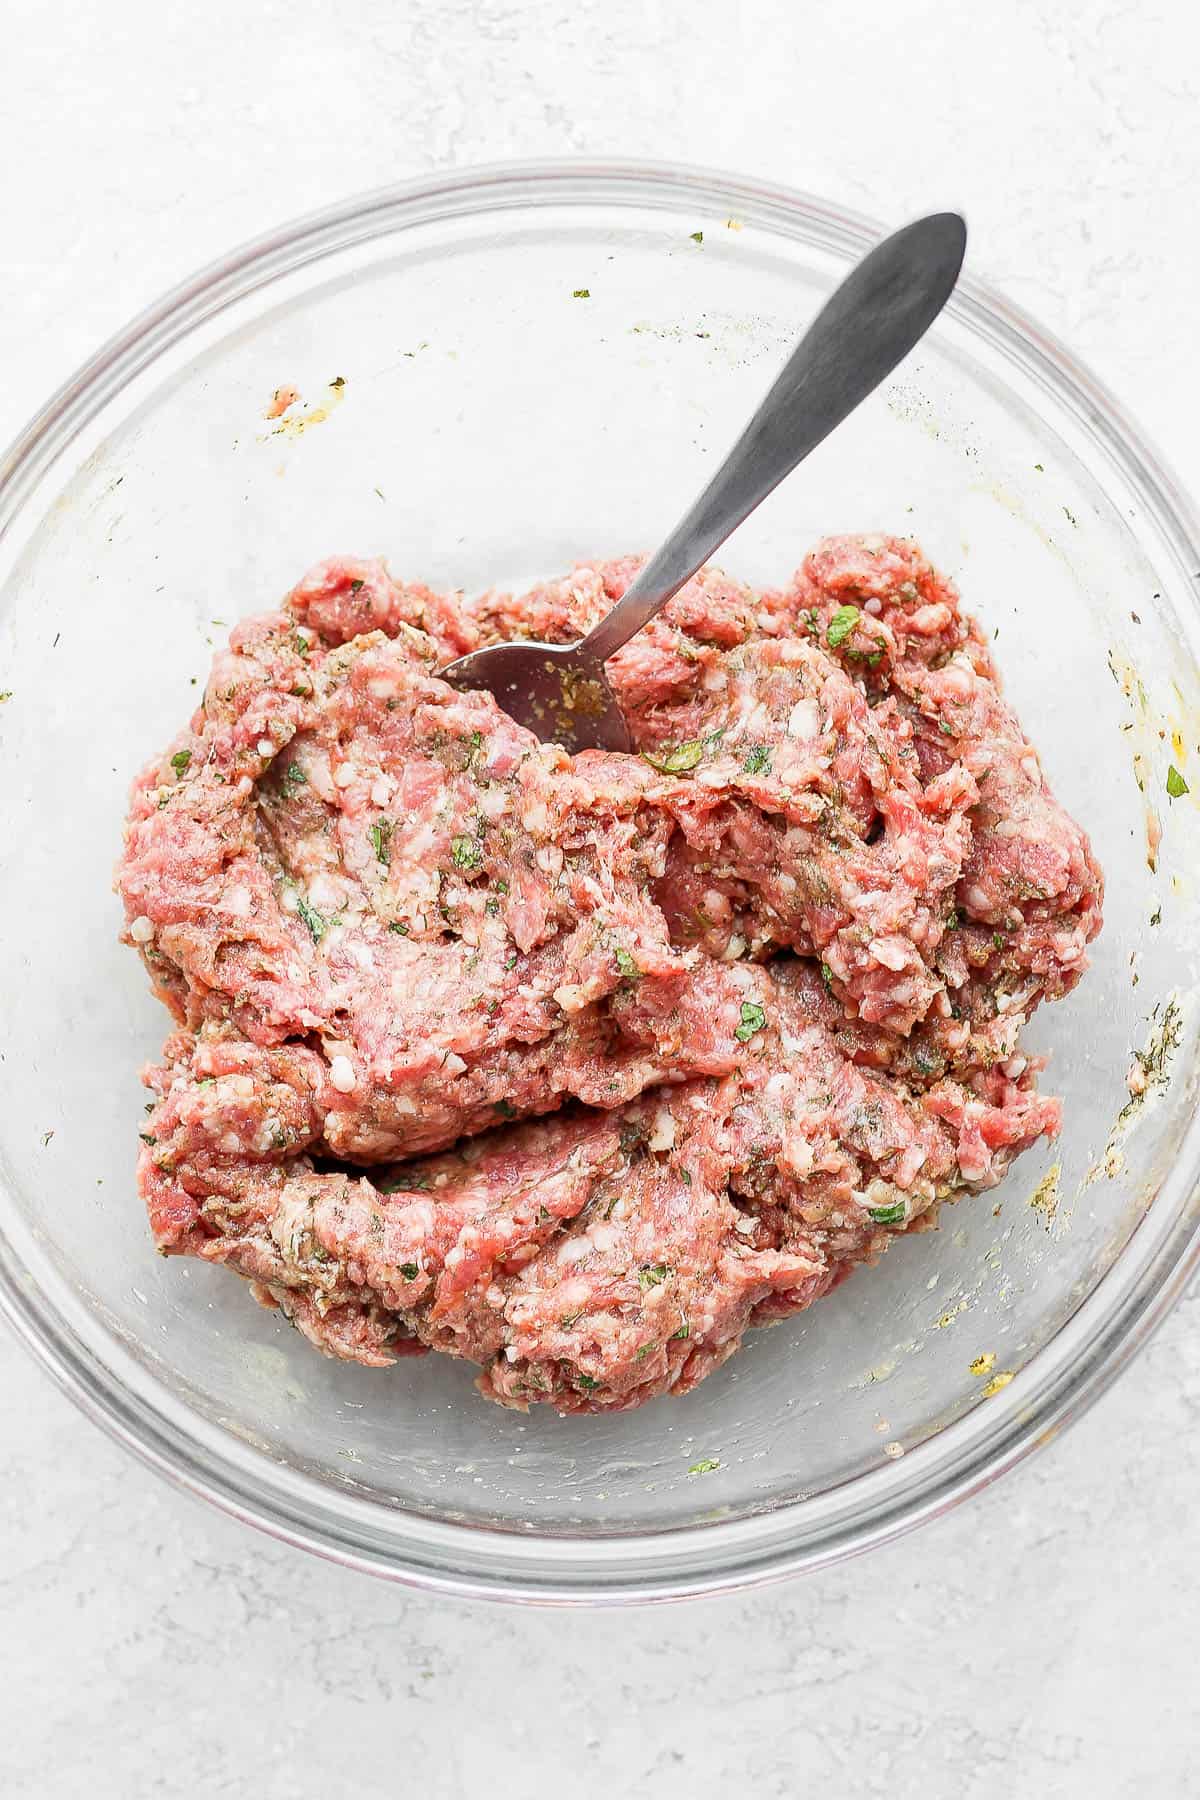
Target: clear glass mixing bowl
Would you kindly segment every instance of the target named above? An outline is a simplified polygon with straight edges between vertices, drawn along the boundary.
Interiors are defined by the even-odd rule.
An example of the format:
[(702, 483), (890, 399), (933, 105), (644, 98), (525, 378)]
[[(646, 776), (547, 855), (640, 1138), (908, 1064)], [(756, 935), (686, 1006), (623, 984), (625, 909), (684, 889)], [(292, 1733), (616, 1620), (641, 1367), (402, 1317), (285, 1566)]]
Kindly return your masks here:
[[(728, 544), (722, 561), (750, 581), (782, 580), (822, 532), (881, 528), (916, 534), (994, 631), (1011, 692), (1065, 802), (1090, 829), (1109, 878), (1108, 923), (1084, 986), (1033, 1026), (1066, 1110), (1061, 1143), (1027, 1157), (996, 1194), (966, 1201), (797, 1320), (753, 1335), (743, 1352), (688, 1399), (601, 1419), (505, 1413), (476, 1398), (469, 1366), (434, 1356), (381, 1373), (325, 1362), (224, 1272), (153, 1256), (133, 1180), (140, 1063), (157, 1051), (166, 1024), (118, 930), (110, 883), (130, 773), (188, 714), (225, 620), (270, 606), (310, 561), (336, 550), (387, 554), (395, 571), (463, 588), (548, 575), (584, 558), (650, 546), (692, 496), (822, 296), (874, 235), (864, 222), (798, 194), (688, 170), (574, 163), (442, 175), (356, 201), (267, 236), (176, 291), (100, 353), (27, 429), (0, 470), (0, 869), (0, 1270), (4, 1310), (67, 1391), (144, 1460), (233, 1513), (339, 1560), (432, 1587), (516, 1597), (608, 1599), (713, 1590), (828, 1561), (931, 1516), (1012, 1464), (1096, 1394), (1161, 1318), (1196, 1260), (1196, 1087), (1198, 531), (1188, 508), (1130, 424), (1094, 380), (1036, 326), (971, 279), (911, 361)], [(1151, 1060), (1151, 1095), (1122, 1120), (1131, 1049), (1162, 1046), (1164, 1018), (1174, 1054)], [(289, 384), (303, 396), (281, 420), (263, 418), (273, 391)], [(1193, 791), (1168, 797), (1171, 763)]]

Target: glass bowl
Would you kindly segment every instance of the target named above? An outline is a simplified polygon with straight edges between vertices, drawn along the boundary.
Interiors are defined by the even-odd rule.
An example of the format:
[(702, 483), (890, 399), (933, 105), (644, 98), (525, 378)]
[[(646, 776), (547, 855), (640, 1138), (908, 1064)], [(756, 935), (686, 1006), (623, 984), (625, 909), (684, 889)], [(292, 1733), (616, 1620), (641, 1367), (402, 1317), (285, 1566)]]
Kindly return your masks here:
[[(1107, 922), (1085, 983), (1030, 1031), (1066, 1104), (1062, 1140), (1023, 1159), (1001, 1189), (946, 1210), (938, 1233), (909, 1238), (806, 1315), (764, 1332), (689, 1398), (603, 1419), (503, 1412), (475, 1396), (470, 1366), (434, 1356), (379, 1373), (324, 1361), (225, 1272), (153, 1256), (133, 1177), (142, 1061), (157, 1052), (167, 1024), (119, 930), (110, 884), (131, 772), (188, 714), (225, 621), (271, 606), (311, 561), (337, 550), (387, 554), (395, 572), (465, 589), (550, 575), (586, 558), (652, 546), (722, 454), (815, 305), (875, 234), (866, 222), (793, 192), (690, 170), (570, 162), (443, 174), (357, 200), (266, 236), (180, 288), (96, 356), (27, 429), (0, 470), (0, 829), (0, 1056), (3, 1309), (67, 1392), (145, 1461), (234, 1514), (343, 1562), (430, 1587), (519, 1598), (612, 1600), (724, 1589), (847, 1555), (943, 1510), (1047, 1439), (1115, 1374), (1178, 1295), (1197, 1256), (1196, 830), (1199, 534), (1188, 507), (1112, 399), (1056, 343), (972, 278), (910, 362), (731, 539), (720, 560), (749, 581), (782, 581), (821, 533), (874, 528), (915, 534), (994, 633), (1010, 691), (1065, 803), (1089, 828), (1109, 879)], [(1150, 1092), (1130, 1113), (1126, 1078), (1134, 1049), (1146, 1055)], [(302, 396), (280, 419), (263, 417), (282, 385)], [(1168, 795), (1171, 764), (1192, 791)]]

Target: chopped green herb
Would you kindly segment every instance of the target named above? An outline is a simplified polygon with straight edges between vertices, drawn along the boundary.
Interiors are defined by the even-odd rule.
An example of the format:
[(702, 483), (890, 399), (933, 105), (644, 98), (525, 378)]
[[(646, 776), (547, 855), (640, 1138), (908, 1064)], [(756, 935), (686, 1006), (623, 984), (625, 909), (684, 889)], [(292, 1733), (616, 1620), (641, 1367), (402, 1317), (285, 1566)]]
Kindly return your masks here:
[(681, 1167), (678, 1172), (681, 1180), (686, 1187), (692, 1187), (692, 1176), (689, 1170), (685, 1167)]
[(5, 703), (13, 697), (13, 690), (8, 689), (4, 690), (0, 690), (0, 704)]
[(452, 860), (455, 866), (464, 871), (472, 871), (481, 867), (483, 859), (481, 847), (476, 839), (469, 835), (464, 834), (453, 837), (451, 847)]
[(394, 920), (389, 923), (389, 930), (401, 936), (405, 936), (409, 935), (409, 928), (407, 924), (398, 920)]
[(148, 1145), (153, 1145), (157, 1143), (156, 1137), (152, 1134), (143, 1132), (138, 1134), (140, 1140)]
[(281, 784), (285, 794), (290, 794), (297, 789), (307, 785), (307, 778), (298, 764), (293, 762), (288, 767), (283, 777)]
[(624, 979), (636, 981), (640, 976), (640, 968), (630, 953), (623, 947), (618, 947), (615, 952), (615, 959), (619, 972)]
[(56, 1134), (52, 1128), (43, 1133), (40, 1140), (42, 1147), (47, 1147)]
[(309, 931), (315, 944), (320, 944), (329, 927), (329, 921), (309, 903), (302, 894), (296, 893), (296, 910)]
[(1166, 782), (1167, 794), (1173, 799), (1184, 796), (1190, 791), (1188, 784), (1183, 776), (1173, 764), (1168, 767)]
[(191, 751), (186, 748), (175, 753), (170, 759), (171, 765), (180, 779), (184, 776), (191, 762)]
[(579, 1386), (587, 1392), (593, 1391), (602, 1385), (599, 1380), (583, 1372), (578, 1372), (576, 1378)]
[(955, 736), (954, 728), (944, 719), (938, 719), (938, 728), (941, 733), (948, 736)]
[(697, 243), (702, 243), (704, 234), (702, 230), (698, 230), (690, 234), (691, 240)]
[(516, 966), (518, 959), (518, 953), (514, 951), (507, 955), (503, 966), (506, 971), (510, 970)]
[(390, 864), (390, 846), (394, 828), (393, 822), (386, 818), (381, 817), (379, 821), (369, 827), (369, 835), (378, 861), (386, 866)]
[(502, 1118), (511, 1119), (517, 1116), (516, 1110), (507, 1099), (502, 1099), (494, 1103), (495, 1110)]
[(399, 1271), (402, 1277), (407, 1281), (411, 1281), (416, 1280), (420, 1272), (418, 1264), (409, 1262), (399, 1265)]
[(998, 950), (1003, 950), (1005, 946), (1005, 938), (1000, 932), (996, 931), (992, 933), (992, 943), (994, 948)]
[(827, 988), (832, 988), (833, 976), (833, 972), (828, 964), (823, 960), (820, 965), (820, 970), (822, 979)]
[(906, 1216), (907, 1209), (904, 1200), (887, 1205), (867, 1208), (869, 1216), (876, 1224), (893, 1224), (903, 1222)]
[(360, 578), (356, 578), (351, 581), (350, 586), (350, 593), (355, 596), (361, 591), (365, 584), (364, 580)]
[(643, 752), (644, 759), (661, 772), (670, 773), (682, 773), (690, 771), (700, 762), (704, 754), (704, 744), (697, 739), (659, 753)]
[(492, 884), (496, 892), (502, 895), (507, 895), (509, 891), (509, 885), (506, 879), (498, 878)]
[(689, 1322), (685, 1320), (676, 1331), (672, 1334), (672, 1338), (685, 1340), (690, 1337), (690, 1326)]
[(1162, 909), (1160, 903), (1150, 917), (1149, 922), (1150, 926), (1157, 926), (1161, 924), (1162, 918)]
[(749, 774), (769, 773), (771, 768), (771, 749), (765, 745), (754, 745), (748, 752), (743, 760), (743, 769)]
[(1040, 462), (1033, 465), (1036, 472), (1044, 472), (1044, 467)]
[(854, 630), (860, 618), (860, 612), (857, 607), (850, 605), (843, 605), (836, 610), (830, 619), (826, 631), (826, 641), (830, 648), (837, 649)]
[(740, 1007), (740, 1022), (734, 1032), (735, 1037), (740, 1043), (745, 1043), (766, 1026), (766, 1014), (762, 1006), (755, 1002), (743, 1001)]
[(577, 299), (590, 298), (590, 290), (585, 287), (573, 290), (572, 297)]
[(717, 1471), (721, 1467), (719, 1459), (710, 1457), (701, 1460), (690, 1466), (688, 1470), (688, 1475), (699, 1475)]
[(721, 727), (706, 735), (701, 741), (703, 751), (707, 754), (713, 754), (719, 749), (724, 735), (725, 728)]
[(422, 1191), (429, 1187), (429, 1179), (423, 1173), (400, 1170), (374, 1183), (379, 1192), (390, 1195), (397, 1192)]
[(959, 928), (961, 920), (961, 916), (957, 907), (951, 907), (946, 917), (944, 928), (949, 931)]
[(662, 1284), (668, 1279), (671, 1271), (667, 1265), (645, 1265), (639, 1270), (638, 1277), (639, 1285), (643, 1291), (647, 1290)]

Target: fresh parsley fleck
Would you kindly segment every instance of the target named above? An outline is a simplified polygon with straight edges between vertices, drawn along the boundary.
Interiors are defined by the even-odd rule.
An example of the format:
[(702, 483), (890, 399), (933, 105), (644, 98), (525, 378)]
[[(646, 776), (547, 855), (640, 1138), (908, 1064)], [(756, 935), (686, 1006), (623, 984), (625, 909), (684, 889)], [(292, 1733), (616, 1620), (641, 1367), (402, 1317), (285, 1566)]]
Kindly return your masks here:
[(993, 947), (997, 950), (1003, 950), (1005, 946), (1005, 938), (1000, 932), (996, 931), (992, 933), (992, 941)]
[(300, 766), (293, 761), (288, 767), (282, 779), (282, 785), (285, 795), (289, 795), (299, 788), (307, 785), (307, 778)]
[(769, 773), (771, 768), (771, 751), (768, 746), (759, 744), (751, 747), (743, 760), (743, 769), (750, 774)]
[(418, 1264), (409, 1262), (399, 1265), (399, 1271), (402, 1277), (407, 1281), (411, 1281), (416, 1280), (420, 1272)]
[(502, 1118), (511, 1119), (517, 1116), (516, 1110), (507, 1099), (502, 1099), (494, 1103), (495, 1110)]
[(409, 933), (409, 928), (407, 924), (398, 920), (394, 920), (389, 923), (389, 930), (401, 936), (407, 936)]
[(182, 778), (191, 763), (191, 751), (186, 748), (175, 753), (170, 760), (178, 778)]
[(1044, 472), (1044, 466), (1039, 462), (1033, 465), (1036, 472)]
[(397, 1192), (422, 1191), (429, 1187), (428, 1177), (422, 1173), (400, 1170), (374, 1183), (380, 1193), (391, 1195)]
[(691, 240), (699, 244), (703, 242), (704, 235), (702, 230), (698, 230), (690, 233)]
[(377, 860), (385, 866), (390, 865), (390, 846), (394, 828), (393, 822), (386, 818), (381, 817), (378, 821), (370, 826), (368, 835), (374, 848)]
[(766, 1014), (762, 1006), (755, 1002), (743, 1001), (740, 1007), (740, 1022), (734, 1032), (735, 1037), (740, 1043), (745, 1043), (766, 1026)]
[(639, 978), (641, 972), (638, 965), (631, 954), (623, 947), (618, 947), (615, 951), (615, 958), (618, 970), (624, 979), (635, 981)]
[(361, 591), (365, 584), (363, 578), (356, 578), (351, 581), (350, 586), (350, 593), (355, 596)]
[(590, 298), (590, 289), (584, 287), (573, 290), (572, 297), (578, 299), (583, 299)]
[(944, 719), (938, 719), (938, 728), (941, 733), (948, 736), (955, 736), (953, 727)]
[(692, 1176), (689, 1170), (685, 1167), (681, 1167), (678, 1172), (681, 1180), (686, 1187), (692, 1187)]
[(944, 925), (944, 929), (948, 931), (956, 929), (960, 926), (961, 916), (957, 907), (951, 907), (946, 916)]
[(1178, 769), (1172, 764), (1168, 769), (1166, 780), (1166, 789), (1168, 794), (1172, 799), (1182, 797), (1190, 791), (1188, 784)]
[(718, 1470), (721, 1466), (718, 1458), (709, 1457), (702, 1459), (689, 1467), (688, 1475), (700, 1475)]
[(903, 1222), (906, 1216), (907, 1209), (904, 1200), (890, 1204), (876, 1207), (868, 1207), (867, 1211), (871, 1219), (878, 1224), (893, 1224)]
[(514, 951), (509, 953), (505, 959), (504, 968), (507, 972), (516, 966), (518, 959), (518, 953)]
[(828, 964), (823, 960), (820, 965), (820, 971), (822, 979), (826, 987), (831, 989), (833, 980), (833, 972)]
[(695, 739), (659, 753), (643, 752), (644, 759), (661, 772), (677, 774), (687, 772), (696, 767), (704, 755), (705, 747), (702, 741)]
[(860, 612), (857, 607), (850, 605), (843, 605), (836, 610), (830, 619), (826, 631), (826, 642), (830, 648), (836, 649), (848, 638), (858, 624)]
[(325, 936), (329, 926), (329, 921), (309, 903), (304, 895), (297, 893), (296, 900), (296, 910), (309, 931), (314, 943), (319, 944)]
[(1151, 915), (1149, 919), (1150, 926), (1157, 926), (1161, 924), (1162, 918), (1162, 909), (1160, 903)]
[(42, 1147), (47, 1147), (54, 1137), (55, 1133), (53, 1129), (49, 1129), (42, 1135), (40, 1140)]
[(690, 1336), (690, 1325), (688, 1321), (684, 1320), (678, 1329), (672, 1334), (672, 1339), (687, 1340)]
[(670, 1270), (667, 1265), (646, 1265), (639, 1269), (638, 1278), (640, 1288), (645, 1291), (662, 1284), (669, 1278)]
[(452, 861), (457, 868), (464, 871), (471, 871), (480, 868), (483, 860), (481, 847), (476, 839), (469, 835), (464, 834), (453, 837), (451, 847)]
[(576, 1374), (577, 1384), (587, 1392), (591, 1392), (602, 1385), (598, 1379), (580, 1371)]
[(148, 1145), (153, 1145), (157, 1143), (156, 1137), (152, 1134), (143, 1132), (138, 1134), (140, 1140)]
[(13, 696), (14, 691), (10, 689), (0, 690), (0, 704), (8, 702)]

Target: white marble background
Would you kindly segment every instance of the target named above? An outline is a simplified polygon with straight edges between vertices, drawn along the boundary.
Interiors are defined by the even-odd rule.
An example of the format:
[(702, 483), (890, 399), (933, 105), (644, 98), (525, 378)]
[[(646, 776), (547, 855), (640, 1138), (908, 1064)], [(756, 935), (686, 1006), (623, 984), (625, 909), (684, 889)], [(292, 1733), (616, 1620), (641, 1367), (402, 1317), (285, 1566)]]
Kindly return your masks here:
[[(431, 1600), (300, 1557), (170, 1492), (83, 1422), (14, 1344), (0, 1338), (0, 1791), (6, 1800), (192, 1800), (499, 1796), (790, 1796), (803, 1792), (925, 1800), (1120, 1800), (1200, 1794), (1196, 1685), (1200, 1646), (1200, 1300), (1193, 1294), (1112, 1394), (1064, 1441), (949, 1521), (869, 1559), (745, 1598), (615, 1614), (529, 1612)], [(681, 157), (791, 181), (891, 220), (943, 203), (969, 212), (975, 264), (1067, 338), (1131, 406), (1193, 488), (1200, 484), (1194, 421), (1200, 406), (1200, 28), (1193, 3), (1016, 0), (995, 7), (927, 0), (313, 0), (0, 0), (0, 441), (109, 332), (167, 285), (267, 223), (424, 168), (526, 154), (603, 152)]]

